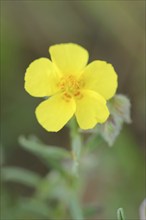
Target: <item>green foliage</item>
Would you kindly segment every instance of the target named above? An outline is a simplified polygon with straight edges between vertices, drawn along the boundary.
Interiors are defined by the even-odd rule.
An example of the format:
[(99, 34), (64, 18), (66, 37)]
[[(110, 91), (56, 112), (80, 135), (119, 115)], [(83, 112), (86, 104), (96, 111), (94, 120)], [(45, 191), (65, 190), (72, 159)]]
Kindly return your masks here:
[(47, 160), (51, 159), (55, 160), (70, 159), (70, 153), (66, 150), (64, 148), (53, 146), (48, 146), (40, 142), (40, 141), (37, 137), (33, 136), (30, 136), (29, 139), (27, 139), (23, 136), (20, 136), (19, 138), (19, 142), (21, 145), (23, 147), (37, 156), (43, 159)]
[(120, 220), (125, 220), (123, 208), (119, 208), (117, 211), (117, 219)]
[[(78, 177), (72, 172), (73, 161), (72, 161), (70, 152), (60, 148), (56, 147), (54, 151), (52, 151), (52, 145), (49, 152), (49, 146), (44, 144), (34, 136), (27, 139), (24, 137), (19, 138), (19, 142), (24, 146), (22, 147), (35, 155), (43, 161), (45, 160), (46, 167), (53, 166), (50, 172), (44, 176), (39, 176), (41, 175), (25, 169), (14, 167), (6, 167), (2, 168), (2, 178), (4, 182), (11, 182), (20, 183), (34, 189), (34, 193), (30, 196), (19, 195), (13, 204), (7, 200), (5, 195), (4, 197), (7, 201), (3, 203), (2, 210), (8, 209), (10, 213), (2, 212), (2, 219), (8, 219), (13, 220), (21, 217), (25, 219), (37, 218), (42, 219), (55, 219), (62, 218), (78, 219), (77, 216), (80, 216), (81, 219), (95, 217), (98, 213), (98, 207), (94, 204), (86, 204), (86, 209), (80, 202), (80, 197), (83, 190), (85, 190), (86, 181), (88, 182), (87, 176), (93, 174), (102, 180), (103, 176), (107, 178), (103, 181), (108, 181), (108, 187), (102, 186), (102, 190), (110, 192), (111, 179), (116, 175), (119, 175), (117, 167), (120, 167), (120, 177), (124, 179), (124, 174), (128, 179), (128, 175), (131, 175), (129, 184), (135, 180), (135, 173), (139, 173), (138, 180), (142, 177), (136, 165), (139, 163), (137, 152), (133, 140), (129, 133), (125, 132), (120, 138), (117, 143), (118, 147), (110, 148), (105, 148), (102, 141), (102, 145), (98, 141), (98, 149), (97, 146), (98, 137), (95, 138), (95, 133), (90, 136), (90, 138), (85, 141), (84, 148), (82, 148), (80, 161), (81, 167)], [(105, 206), (110, 209), (110, 213), (109, 218), (113, 218), (112, 214), (116, 208), (117, 204), (123, 204), (125, 209), (130, 203), (133, 208), (130, 198), (133, 189), (136, 194), (136, 188), (129, 190), (129, 186), (127, 182), (126, 185), (128, 186), (127, 197), (119, 200), (119, 194), (121, 194), (117, 188), (122, 188), (121, 183), (125, 181), (116, 179), (114, 187), (114, 191), (112, 194), (112, 203), (110, 205), (111, 197), (105, 198)], [(142, 185), (139, 184), (139, 181), (135, 181), (136, 187), (142, 190)], [(129, 166), (129, 160), (135, 160), (135, 166)], [(55, 162), (54, 162), (57, 166), (51, 163), (50, 158), (51, 156)], [(118, 211), (119, 218), (122, 217), (121, 211)], [(101, 197), (97, 193), (98, 201), (100, 201)], [(125, 147), (123, 147), (121, 140), (124, 140)], [(129, 208), (127, 208), (126, 211), (127, 216), (131, 216), (127, 212)], [(90, 143), (92, 146), (92, 150), (90, 153)], [(101, 149), (105, 149), (103, 151), (101, 155)], [(130, 154), (132, 158), (128, 158)], [(139, 167), (140, 171), (143, 167)], [(134, 196), (138, 197), (138, 193)], [(135, 212), (132, 216), (136, 216)], [(2, 192), (5, 193), (5, 188)], [(113, 211), (112, 207), (115, 207)], [(117, 220), (123, 220), (122, 218)]]
[(110, 146), (112, 146), (120, 133), (121, 130), (124, 122), (127, 123), (131, 123), (131, 105), (129, 100), (126, 96), (119, 94), (117, 95), (116, 95), (108, 102), (108, 106), (110, 113), (110, 115), (107, 121), (102, 125), (98, 125), (97, 128), (98, 131), (103, 138), (108, 144)]
[(29, 151), (35, 155), (48, 167), (50, 167), (50, 165), (54, 168), (61, 172), (63, 175), (67, 175), (67, 173), (64, 168), (65, 167), (61, 166), (62, 161), (65, 160), (71, 159), (71, 153), (63, 148), (54, 146), (48, 146), (42, 143), (41, 142), (37, 137), (33, 136), (30, 136), (27, 140), (25, 137), (21, 136), (19, 138), (19, 142), (23, 148)]
[(21, 183), (30, 187), (35, 187), (39, 184), (38, 183), (41, 179), (41, 177), (36, 173), (22, 168), (16, 167), (6, 167), (2, 168), (1, 172), (1, 176), (4, 182), (5, 181), (9, 181), (14, 182)]
[(109, 102), (110, 103), (108, 103), (111, 114), (116, 116), (122, 119), (124, 121), (122, 122), (131, 123), (131, 104), (129, 98), (124, 95), (120, 94), (116, 94)]

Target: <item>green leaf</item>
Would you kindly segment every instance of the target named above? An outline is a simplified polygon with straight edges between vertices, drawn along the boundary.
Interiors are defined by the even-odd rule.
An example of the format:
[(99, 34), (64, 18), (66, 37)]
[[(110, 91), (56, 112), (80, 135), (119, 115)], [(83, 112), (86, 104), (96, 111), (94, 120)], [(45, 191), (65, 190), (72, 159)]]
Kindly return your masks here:
[(48, 219), (49, 216), (51, 218), (53, 213), (52, 212), (51, 208), (45, 203), (41, 201), (34, 199), (36, 198), (31, 199), (25, 198), (21, 198), (18, 200), (19, 202), (18, 208), (21, 210), (21, 214), (24, 213), (26, 213), (27, 216), (32, 215), (34, 217), (39, 217), (39, 219), (46, 218), (44, 219)]
[(20, 136), (19, 139), (19, 143), (20, 143), (22, 147), (38, 156), (38, 157), (48, 159), (50, 158), (55, 160), (56, 159), (60, 159), (58, 160), (70, 158), (71, 157), (70, 152), (62, 148), (54, 146), (49, 146), (42, 143), (37, 139), (33, 137), (31, 137), (28, 139), (27, 140), (24, 136)]
[(66, 159), (71, 159), (71, 153), (68, 151), (62, 148), (54, 146), (49, 146), (42, 143), (41, 143), (39, 139), (38, 139), (34, 136), (32, 136), (28, 139), (27, 140), (24, 136), (20, 136), (19, 138), (19, 142), (23, 148), (29, 151), (35, 155), (40, 159), (41, 159), (43, 163), (50, 167), (50, 165), (54, 168), (56, 169), (64, 175), (67, 175), (67, 173), (64, 168), (61, 162), (65, 160)]
[(12, 204), (6, 207), (5, 206), (5, 211), (3, 211), (3, 215), (2, 219), (5, 220), (21, 220), (37, 220), (41, 219), (42, 220), (47, 219), (45, 220), (53, 219), (52, 217), (53, 212), (51, 208), (47, 203), (40, 201), (34, 198), (20, 197), (15, 202), (14, 201), (12, 206)]
[(123, 208), (119, 208), (117, 211), (117, 219), (120, 220), (125, 220)]
[(8, 181), (21, 183), (26, 185), (30, 187), (35, 187), (39, 184), (38, 183), (41, 179), (41, 177), (39, 175), (32, 171), (29, 171), (23, 168), (11, 167), (5, 167), (1, 169), (1, 176), (3, 181)]
[(68, 184), (72, 184), (70, 182), (68, 183), (66, 179), (58, 172), (55, 170), (51, 170), (48, 175), (44, 178), (42, 180), (38, 186), (35, 195), (38, 200), (43, 200), (43, 201), (47, 200), (48, 202), (48, 198), (51, 200), (59, 200), (62, 202), (66, 201), (68, 202), (70, 194), (70, 185)]
[(111, 101), (109, 101), (108, 105), (111, 113), (115, 115), (120, 117), (123, 121), (127, 123), (131, 123), (131, 105), (130, 101), (126, 96), (121, 94), (116, 94), (118, 95), (115, 95)]
[(108, 119), (104, 124), (100, 125), (98, 125), (99, 132), (103, 139), (107, 142), (109, 146), (112, 146), (114, 143), (116, 139), (120, 133), (120, 132), (122, 128), (123, 122), (120, 118), (115, 116), (111, 114)]
[(122, 95), (118, 94), (120, 95), (116, 95), (108, 102), (108, 106), (110, 113), (110, 115), (108, 119), (104, 124), (100, 125), (97, 126), (97, 129), (102, 137), (107, 142), (109, 146), (112, 146), (120, 133), (121, 130), (124, 122), (129, 123), (131, 123), (131, 118), (130, 113), (131, 105), (129, 100), (126, 96)]

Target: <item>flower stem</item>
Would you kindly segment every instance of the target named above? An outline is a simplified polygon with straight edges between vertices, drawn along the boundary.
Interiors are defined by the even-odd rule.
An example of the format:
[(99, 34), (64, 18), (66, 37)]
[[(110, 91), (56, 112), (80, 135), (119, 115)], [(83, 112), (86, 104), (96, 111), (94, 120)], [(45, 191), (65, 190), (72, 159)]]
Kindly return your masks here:
[(70, 209), (71, 215), (73, 220), (82, 220), (84, 219), (83, 216), (82, 210), (80, 205), (80, 201), (79, 201), (77, 193), (73, 192), (72, 195), (72, 197), (70, 203)]
[(81, 154), (82, 140), (81, 135), (78, 131), (78, 126), (75, 119), (73, 118), (70, 123), (70, 133), (71, 141), (71, 145), (73, 160), (73, 173), (77, 176), (79, 175), (78, 168), (79, 168), (80, 152)]
[(75, 118), (73, 118), (70, 123), (70, 130), (71, 146), (73, 158), (73, 168), (72, 168), (75, 184), (72, 184), (72, 188), (70, 204), (70, 209), (71, 215), (73, 219), (74, 220), (84, 220), (83, 215), (79, 197), (80, 193), (78, 192), (79, 186), (79, 163), (81, 150), (82, 144), (82, 140), (81, 135), (78, 131), (78, 126), (76, 122)]

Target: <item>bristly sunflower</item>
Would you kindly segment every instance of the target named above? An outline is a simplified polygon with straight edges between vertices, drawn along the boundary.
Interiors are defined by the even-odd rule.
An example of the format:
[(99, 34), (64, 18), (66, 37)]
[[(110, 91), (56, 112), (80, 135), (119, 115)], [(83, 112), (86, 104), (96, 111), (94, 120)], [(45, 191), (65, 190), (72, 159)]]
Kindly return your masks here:
[(58, 44), (50, 47), (49, 50), (51, 57), (51, 61), (47, 58), (41, 58), (32, 62), (26, 71), (25, 78), (25, 90), (31, 95), (37, 97), (48, 97), (48, 99), (42, 102), (36, 109), (36, 116), (40, 124), (48, 131), (56, 132), (60, 130), (71, 118), (75, 114), (78, 123), (81, 129), (91, 129), (98, 123), (104, 123), (107, 119), (109, 115), (109, 111), (106, 104), (106, 100), (107, 100), (114, 96), (117, 88), (117, 75), (112, 65), (104, 61), (96, 60), (87, 65), (88, 59), (88, 51), (79, 45), (71, 43), (67, 43), (65, 44)]

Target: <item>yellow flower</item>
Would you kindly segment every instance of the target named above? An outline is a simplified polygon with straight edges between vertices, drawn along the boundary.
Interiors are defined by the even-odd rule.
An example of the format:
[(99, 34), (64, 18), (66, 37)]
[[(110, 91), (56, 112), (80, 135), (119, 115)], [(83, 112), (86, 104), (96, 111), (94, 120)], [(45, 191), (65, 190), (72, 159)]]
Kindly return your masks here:
[(109, 115), (109, 111), (106, 105), (106, 100), (110, 99), (115, 94), (117, 87), (117, 75), (112, 65), (102, 61), (96, 60), (87, 65), (88, 59), (88, 52), (82, 47), (76, 44), (70, 43), (60, 44), (52, 46), (49, 49), (51, 60), (47, 58), (41, 58), (32, 62), (26, 71), (25, 78), (25, 90), (31, 95), (37, 97), (46, 97), (50, 96), (47, 100), (43, 101), (36, 109), (36, 116), (40, 124), (48, 131), (59, 131), (71, 118), (74, 114), (81, 129), (91, 129), (98, 123), (102, 123), (106, 121)]

